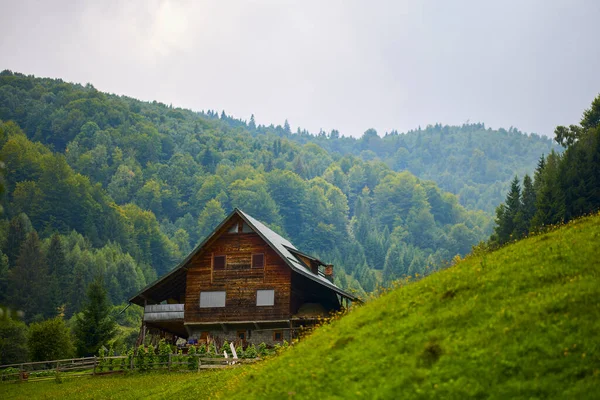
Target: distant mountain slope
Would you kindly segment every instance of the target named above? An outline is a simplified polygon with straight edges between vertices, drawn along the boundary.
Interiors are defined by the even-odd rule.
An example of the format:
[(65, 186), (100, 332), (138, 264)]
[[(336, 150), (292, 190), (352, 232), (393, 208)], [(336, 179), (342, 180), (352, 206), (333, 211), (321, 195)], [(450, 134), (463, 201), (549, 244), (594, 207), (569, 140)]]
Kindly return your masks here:
[(471, 257), (448, 269), (397, 289), (359, 308), (332, 324), (321, 328), (280, 356), (250, 369), (228, 386), (222, 398), (293, 398), (304, 399), (327, 398), (408, 399), (441, 398), (548, 398), (593, 399), (600, 393), (600, 349), (597, 343), (597, 333), (600, 329), (600, 259), (598, 249), (600, 234), (600, 214), (572, 222), (550, 233), (526, 239), (491, 253)]
[(547, 137), (534, 134), (527, 135), (512, 127), (508, 131), (502, 128), (493, 130), (480, 123), (452, 126), (437, 124), (404, 133), (393, 131), (381, 137), (372, 129), (367, 130), (361, 138), (341, 137), (337, 131), (312, 135), (305, 131), (291, 132), (283, 127), (246, 125), (241, 121), (222, 115), (221, 119), (226, 121), (233, 126), (243, 126), (252, 131), (261, 132), (275, 132), (279, 135), (302, 144), (314, 143), (334, 154), (344, 156), (353, 155), (366, 161), (373, 160), (380, 160), (396, 171), (408, 170), (420, 178), (433, 180), (444, 190), (457, 194), (462, 205), (492, 212), (502, 200), (510, 185), (510, 181), (516, 174), (521, 178), (526, 174), (532, 174), (538, 161), (543, 154), (548, 155), (552, 149), (559, 152), (563, 149)]

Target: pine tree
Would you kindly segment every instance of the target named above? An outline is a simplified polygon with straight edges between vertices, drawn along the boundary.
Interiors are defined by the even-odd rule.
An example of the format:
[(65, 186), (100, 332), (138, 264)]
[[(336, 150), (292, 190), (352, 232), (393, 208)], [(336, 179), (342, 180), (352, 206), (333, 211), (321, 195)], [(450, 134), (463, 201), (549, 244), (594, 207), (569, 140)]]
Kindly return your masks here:
[(97, 354), (99, 348), (113, 338), (116, 333), (116, 323), (110, 314), (111, 306), (101, 278), (96, 278), (88, 287), (86, 301), (82, 313), (77, 317), (76, 321), (75, 332), (77, 344), (77, 351), (80, 356), (89, 356)]
[(536, 211), (536, 192), (531, 178), (526, 174), (523, 180), (523, 188), (521, 198), (521, 208), (522, 234), (527, 235), (530, 231), (531, 224)]
[(9, 270), (8, 257), (0, 250), (0, 304), (4, 304), (6, 297), (8, 288), (9, 276)]
[(518, 237), (518, 229), (521, 204), (521, 191), (518, 177), (516, 175), (511, 184), (511, 188), (507, 196), (505, 203), (500, 205), (496, 210), (496, 227), (494, 231), (494, 235), (493, 240), (500, 244), (506, 243), (515, 237)]
[(52, 316), (55, 311), (55, 304), (49, 301), (48, 273), (45, 255), (43, 253), (37, 232), (31, 231), (27, 236), (20, 249), (20, 253), (15, 266), (10, 272), (9, 279), (9, 301), (12, 305), (17, 306), (25, 313), (25, 318), (30, 321), (34, 316), (39, 315), (46, 318)]
[(15, 266), (20, 253), (20, 249), (28, 234), (33, 229), (30, 221), (27, 215), (23, 213), (21, 213), (10, 221), (9, 225), (7, 243), (6, 254), (8, 257), (9, 267), (14, 267)]
[(539, 184), (536, 193), (536, 212), (531, 224), (532, 228), (536, 229), (546, 225), (555, 224), (564, 220), (565, 208), (565, 195), (560, 185), (560, 155), (552, 151), (547, 158), (542, 172), (540, 176)]
[(58, 234), (54, 234), (50, 240), (50, 244), (47, 253), (47, 261), (49, 277), (48, 285), (49, 287), (49, 297), (54, 305), (62, 305), (66, 304), (68, 300), (67, 291), (63, 290), (72, 282), (72, 271), (69, 271), (66, 260), (66, 256), (60, 236)]

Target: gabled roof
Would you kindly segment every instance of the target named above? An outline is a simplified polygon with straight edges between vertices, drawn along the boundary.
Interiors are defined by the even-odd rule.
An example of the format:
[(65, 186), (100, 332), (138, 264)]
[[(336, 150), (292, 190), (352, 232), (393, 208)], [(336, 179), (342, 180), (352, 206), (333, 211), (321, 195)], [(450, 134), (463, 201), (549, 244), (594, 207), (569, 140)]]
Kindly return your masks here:
[(322, 275), (313, 273), (307, 267), (294, 253), (296, 253), (314, 260), (323, 265), (325, 264), (317, 259), (301, 252), (290, 242), (269, 228), (261, 222), (239, 209), (235, 208), (219, 225), (213, 232), (202, 241), (181, 263), (168, 273), (143, 289), (128, 301), (142, 306), (145, 292), (165, 281), (170, 277), (178, 275), (185, 271), (185, 266), (195, 254), (199, 252), (221, 229), (236, 214), (254, 230), (286, 263), (293, 271), (310, 279), (326, 287), (340, 295), (353, 301), (359, 300), (355, 296), (343, 290), (331, 282)]

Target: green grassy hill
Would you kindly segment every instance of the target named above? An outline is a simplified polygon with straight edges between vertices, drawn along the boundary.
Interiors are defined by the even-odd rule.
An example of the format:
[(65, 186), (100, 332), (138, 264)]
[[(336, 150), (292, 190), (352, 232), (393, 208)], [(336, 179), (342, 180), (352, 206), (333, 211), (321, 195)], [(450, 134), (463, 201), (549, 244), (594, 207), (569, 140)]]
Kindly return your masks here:
[(213, 398), (303, 399), (348, 398), (380, 399), (425, 398), (462, 399), (466, 398), (529, 399), (555, 398), (576, 399), (597, 399), (600, 392), (600, 285), (600, 214), (572, 222), (548, 234), (530, 238), (488, 254), (471, 257), (448, 269), (394, 290), (355, 310), (348, 315), (315, 331), (312, 335), (275, 358), (250, 367), (207, 373), (133, 375), (74, 380), (69, 380), (61, 385), (50, 382), (23, 384), (0, 384), (0, 392), (4, 398)]
[(334, 323), (321, 329), (277, 358), (247, 370), (232, 382), (222, 398), (385, 398), (568, 398), (572, 399), (599, 398), (600, 383), (600, 214), (573, 222), (548, 234), (530, 238), (482, 256), (473, 256), (449, 269), (393, 291), (358, 309)]

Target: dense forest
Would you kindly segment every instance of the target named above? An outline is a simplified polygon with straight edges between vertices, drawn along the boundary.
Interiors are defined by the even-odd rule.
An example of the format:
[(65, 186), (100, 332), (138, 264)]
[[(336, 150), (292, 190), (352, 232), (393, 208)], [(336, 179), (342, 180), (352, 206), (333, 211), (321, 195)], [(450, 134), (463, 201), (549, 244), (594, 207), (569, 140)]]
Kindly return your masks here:
[[(60, 306), (68, 316), (80, 310), (86, 288), (98, 275), (104, 279), (110, 300), (116, 305), (177, 264), (234, 206), (242, 209), (291, 239), (296, 246), (336, 265), (336, 284), (363, 294), (402, 276), (427, 273), (491, 235), (493, 224), (492, 216), (484, 211), (498, 204), (515, 173), (532, 172), (541, 154), (553, 150), (550, 140), (512, 130), (491, 131), (480, 124), (467, 124), (461, 127), (435, 126), (405, 134), (391, 133), (382, 138), (370, 129), (361, 139), (344, 138), (337, 133), (311, 135), (303, 131), (292, 133), (287, 122), (282, 126), (257, 126), (252, 118), (248, 123), (211, 111), (200, 113), (103, 93), (88, 85), (80, 85), (3, 71), (0, 75), (0, 156), (5, 165), (4, 215), (0, 223), (0, 302), (23, 309), (26, 321), (51, 317)], [(432, 179), (450, 191), (441, 190)]]

